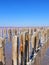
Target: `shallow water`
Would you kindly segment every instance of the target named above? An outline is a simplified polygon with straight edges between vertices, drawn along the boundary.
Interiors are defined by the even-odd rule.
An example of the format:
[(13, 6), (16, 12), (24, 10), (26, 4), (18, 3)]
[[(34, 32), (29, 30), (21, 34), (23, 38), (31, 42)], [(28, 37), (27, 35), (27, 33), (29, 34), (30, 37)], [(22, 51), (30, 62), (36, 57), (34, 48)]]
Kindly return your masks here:
[(5, 48), (5, 53), (6, 61), (6, 65), (12, 65), (12, 43), (7, 41), (6, 41)]

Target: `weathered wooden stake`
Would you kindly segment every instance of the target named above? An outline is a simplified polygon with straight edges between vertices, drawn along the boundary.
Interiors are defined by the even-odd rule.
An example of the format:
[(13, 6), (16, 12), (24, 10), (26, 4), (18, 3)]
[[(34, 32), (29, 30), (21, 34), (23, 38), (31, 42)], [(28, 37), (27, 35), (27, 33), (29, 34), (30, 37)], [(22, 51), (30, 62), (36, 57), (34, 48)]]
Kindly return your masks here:
[(15, 36), (17, 35), (13, 36), (12, 41), (12, 65), (17, 65), (17, 36)]
[(5, 41), (1, 36), (0, 38), (0, 65), (6, 65), (5, 54)]

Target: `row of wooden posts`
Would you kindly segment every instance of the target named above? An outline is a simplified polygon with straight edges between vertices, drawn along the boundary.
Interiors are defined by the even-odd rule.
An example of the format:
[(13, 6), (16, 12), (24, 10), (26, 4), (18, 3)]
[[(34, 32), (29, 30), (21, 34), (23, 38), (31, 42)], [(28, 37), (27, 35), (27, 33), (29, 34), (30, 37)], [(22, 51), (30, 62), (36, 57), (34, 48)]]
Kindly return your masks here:
[[(49, 29), (46, 28), (46, 29), (35, 29), (33, 33), (33, 29), (23, 30), (23, 31), (20, 31), (20, 34), (19, 31), (17, 32), (17, 30), (15, 30), (14, 34), (12, 35), (11, 29), (10, 28), (8, 32), (9, 34), (8, 34), (8, 38), (10, 38), (11, 41), (12, 41), (12, 65), (27, 65), (27, 62), (30, 62), (31, 59), (33, 61), (33, 58), (35, 53), (38, 53), (39, 50), (39, 47), (41, 47), (47, 40), (49, 38)], [(5, 41), (6, 41), (6, 35), (7, 35), (7, 32), (4, 31), (3, 36), (0, 36), (0, 65), (6, 65), (6, 60), (5, 60), (5, 44), (7, 43)], [(32, 53), (30, 49), (30, 44), (32, 45)], [(0, 32), (0, 35), (2, 35), (2, 32)], [(1, 31), (1, 30), (0, 31)], [(19, 51), (20, 51), (20, 52)], [(30, 54), (31, 53), (31, 54)]]

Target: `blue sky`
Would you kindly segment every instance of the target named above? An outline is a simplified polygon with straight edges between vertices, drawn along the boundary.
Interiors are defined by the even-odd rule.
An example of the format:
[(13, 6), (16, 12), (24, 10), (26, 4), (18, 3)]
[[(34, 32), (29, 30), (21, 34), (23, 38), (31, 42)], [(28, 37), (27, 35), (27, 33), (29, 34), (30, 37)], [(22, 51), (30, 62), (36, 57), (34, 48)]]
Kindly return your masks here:
[(30, 26), (44, 26), (42, 25), (46, 26), (49, 26), (49, 0), (0, 0), (0, 26), (15, 26), (19, 27)]

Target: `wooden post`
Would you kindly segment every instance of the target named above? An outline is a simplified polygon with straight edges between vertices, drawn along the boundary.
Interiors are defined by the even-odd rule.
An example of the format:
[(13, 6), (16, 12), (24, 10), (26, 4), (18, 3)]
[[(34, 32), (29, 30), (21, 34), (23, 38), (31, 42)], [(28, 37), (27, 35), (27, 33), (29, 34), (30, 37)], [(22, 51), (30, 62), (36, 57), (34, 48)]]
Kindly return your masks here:
[[(29, 55), (29, 52), (28, 53), (29, 50), (29, 43), (28, 39), (29, 41), (29, 37), (28, 33), (25, 33), (25, 56), (24, 65), (27, 65), (27, 52)], [(29, 61), (29, 56), (28, 54), (28, 59)]]
[(17, 35), (17, 29), (13, 28), (13, 36), (16, 35)]
[(38, 53), (39, 49), (38, 50), (39, 47), (39, 40), (40, 42), (39, 37), (39, 32), (37, 30), (36, 35), (36, 50)]
[[(25, 32), (23, 32), (23, 56), (24, 58), (22, 59), (25, 60)], [(23, 61), (23, 65), (24, 65), (24, 61)]]
[(2, 37), (2, 28), (0, 28), (0, 37)]
[(17, 29), (15, 29), (15, 35), (17, 35)]
[(6, 64), (5, 61), (6, 61), (5, 58), (5, 40), (4, 39), (0, 37), (0, 65), (5, 65)]
[(47, 29), (47, 40), (49, 37), (49, 29)]
[(19, 34), (17, 37), (17, 65), (19, 65)]
[(8, 31), (8, 35), (9, 43), (12, 39), (12, 32), (10, 28)]
[(41, 30), (41, 40), (42, 46), (46, 41), (46, 31), (45, 30)]
[[(29, 36), (28, 34), (29, 39), (28, 42), (29, 40), (28, 46), (29, 44), (28, 49), (28, 59), (30, 55), (30, 50), (31, 38), (31, 28), (29, 28), (28, 30)], [(29, 63), (29, 58), (28, 61)]]
[(6, 28), (4, 28), (3, 31), (3, 37), (6, 38)]
[(12, 41), (12, 65), (17, 65), (17, 36), (13, 36)]
[(36, 53), (38, 51), (39, 43), (39, 34), (37, 30), (33, 35), (35, 35), (34, 44), (34, 49)]
[(20, 43), (20, 47), (21, 59), (21, 65), (23, 65), (23, 59), (24, 61), (23, 56), (23, 34), (21, 34)]
[(32, 35), (31, 38), (32, 48), (32, 52), (30, 58), (32, 60), (33, 60), (34, 52), (35, 40), (35, 35)]

